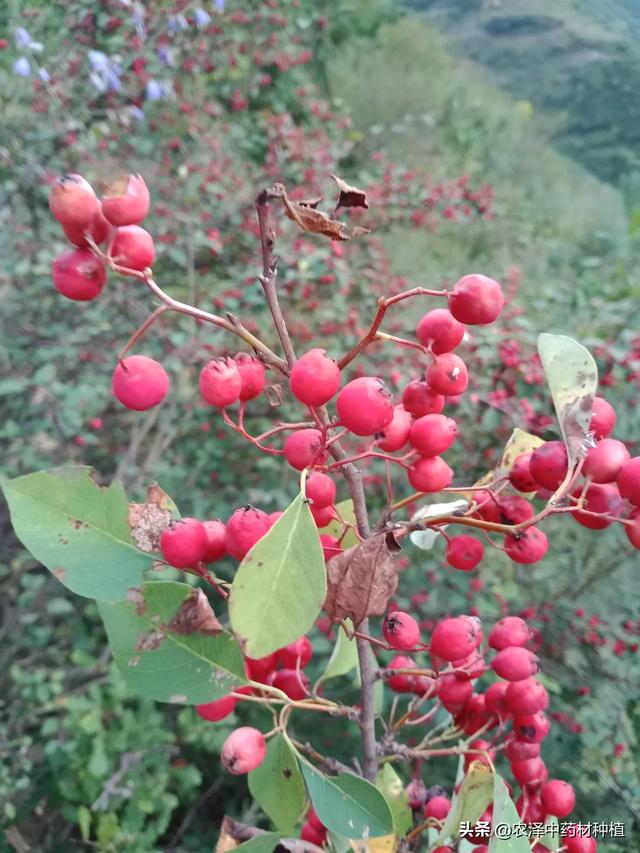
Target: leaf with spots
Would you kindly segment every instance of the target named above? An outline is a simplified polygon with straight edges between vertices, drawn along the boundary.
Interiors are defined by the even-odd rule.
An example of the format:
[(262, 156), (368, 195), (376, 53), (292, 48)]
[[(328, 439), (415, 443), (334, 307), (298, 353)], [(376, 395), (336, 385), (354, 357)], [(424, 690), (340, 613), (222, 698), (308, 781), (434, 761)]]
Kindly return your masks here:
[(179, 517), (175, 504), (156, 482), (148, 487), (146, 501), (143, 503), (129, 503), (128, 521), (133, 539), (138, 547), (146, 553), (159, 551), (160, 535), (172, 520)]
[(69, 467), (48, 470), (4, 481), (2, 486), (9, 508), (14, 529), (22, 544), (68, 588), (77, 594), (102, 600), (115, 600), (123, 598), (129, 588), (140, 584), (145, 571), (152, 567), (152, 557), (136, 546), (128, 523), (128, 505), (122, 484), (116, 480), (106, 487), (101, 486), (91, 477), (91, 469), (84, 467)]
[(115, 661), (126, 682), (134, 692), (157, 701), (190, 704), (206, 703), (222, 697), (246, 682), (241, 651), (235, 639), (221, 627), (203, 590), (182, 583), (157, 581), (146, 583), (140, 588), (130, 590), (125, 600), (113, 603), (99, 602), (99, 608)]
[(261, 765), (250, 773), (248, 777), (249, 789), (253, 797), (278, 830), (287, 835), (293, 835), (304, 806), (304, 785), (296, 755), (282, 734), (278, 732), (268, 743), (266, 756)]
[[(530, 845), (525, 831), (518, 828), (523, 826), (505, 783), (501, 776), (495, 773), (493, 783), (493, 799), (492, 832), (488, 847), (488, 853), (530, 853)], [(493, 827), (511, 827), (510, 837), (498, 838), (493, 832)]]
[(592, 413), (593, 401), (597, 391), (598, 375), (596, 363), (587, 349), (572, 339), (561, 335), (541, 334), (538, 338), (538, 351), (554, 404), (567, 451), (571, 468), (577, 459), (587, 436)]
[(436, 838), (435, 845), (442, 845), (450, 839), (454, 840), (458, 837), (460, 830), (460, 824), (467, 822), (473, 825), (481, 816), (492, 800), (494, 783), (492, 769), (479, 761), (473, 761), (470, 766), (461, 783), (458, 793), (454, 795), (449, 812), (442, 828)]

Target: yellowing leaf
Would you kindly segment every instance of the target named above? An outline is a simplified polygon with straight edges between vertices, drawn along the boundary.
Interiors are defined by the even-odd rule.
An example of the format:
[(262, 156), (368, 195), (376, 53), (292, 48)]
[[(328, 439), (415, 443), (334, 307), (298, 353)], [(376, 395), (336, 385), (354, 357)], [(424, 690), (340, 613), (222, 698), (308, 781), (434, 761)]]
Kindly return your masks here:
[[(506, 444), (498, 464), (474, 483), (475, 488), (487, 485), (499, 477), (506, 476), (510, 471), (519, 455), (530, 451), (544, 443), (543, 439), (519, 428), (515, 428)], [(474, 492), (460, 493), (471, 500)]]
[(395, 853), (397, 846), (397, 840), (396, 835), (392, 834), (387, 836), (359, 841), (351, 840), (351, 844), (352, 848), (355, 853)]

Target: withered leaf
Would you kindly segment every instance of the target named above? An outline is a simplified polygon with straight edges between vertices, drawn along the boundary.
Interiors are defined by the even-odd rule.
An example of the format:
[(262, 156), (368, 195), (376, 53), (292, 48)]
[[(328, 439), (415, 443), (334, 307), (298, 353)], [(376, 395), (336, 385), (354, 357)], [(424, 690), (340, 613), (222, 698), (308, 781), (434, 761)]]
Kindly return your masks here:
[(169, 624), (164, 627), (174, 633), (186, 635), (198, 632), (204, 635), (211, 635), (219, 633), (223, 628), (215, 615), (208, 599), (202, 589), (195, 587), (185, 599)]
[(286, 215), (298, 225), (303, 231), (324, 235), (334, 240), (345, 241), (369, 232), (369, 229), (358, 226), (350, 230), (346, 224), (338, 220), (332, 219), (325, 213), (303, 203), (291, 201), (284, 190), (281, 196)]
[(148, 487), (146, 503), (129, 503), (128, 521), (134, 541), (141, 551), (150, 552), (159, 550), (159, 542), (161, 533), (170, 523), (172, 519), (171, 501), (167, 494), (156, 483)]
[(349, 616), (356, 627), (368, 616), (381, 615), (385, 613), (389, 599), (395, 592), (398, 581), (398, 569), (392, 555), (398, 547), (390, 549), (385, 532), (375, 535), (331, 558), (327, 564), (328, 590), (324, 605), (324, 610), (332, 621), (341, 621)]
[(228, 852), (235, 849), (239, 846), (240, 842), (236, 840), (233, 834), (234, 822), (231, 818), (225, 816), (222, 823), (220, 834), (216, 847), (215, 853), (230, 853)]
[(336, 206), (336, 211), (341, 207), (361, 207), (367, 209), (369, 208), (366, 192), (348, 184), (341, 178), (333, 174), (331, 176), (336, 183), (339, 190), (339, 197)]

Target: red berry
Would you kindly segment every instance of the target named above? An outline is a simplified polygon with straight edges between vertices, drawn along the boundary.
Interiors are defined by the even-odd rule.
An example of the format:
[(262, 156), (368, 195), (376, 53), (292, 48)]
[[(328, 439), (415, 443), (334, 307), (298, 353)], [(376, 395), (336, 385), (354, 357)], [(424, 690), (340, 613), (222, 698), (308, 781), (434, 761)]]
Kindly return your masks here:
[(543, 806), (548, 814), (561, 818), (566, 817), (575, 807), (576, 799), (573, 787), (567, 782), (560, 780), (551, 780), (542, 787), (540, 794)]
[(303, 636), (292, 643), (278, 650), (277, 655), (279, 661), (282, 667), (294, 669), (299, 668), (305, 668), (311, 660), (313, 651), (311, 643), (307, 637)]
[(633, 523), (624, 525), (625, 532), (629, 541), (635, 549), (640, 549), (640, 510), (636, 510), (629, 516), (629, 520)]
[(78, 247), (85, 248), (89, 246), (87, 235), (90, 236), (94, 243), (99, 244), (105, 240), (110, 229), (110, 225), (102, 214), (101, 210), (98, 210), (91, 221), (88, 225), (69, 225), (63, 226), (64, 234), (71, 243)]
[(640, 506), (640, 456), (632, 458), (623, 465), (617, 477), (617, 483), (620, 495), (628, 500), (636, 506)]
[(410, 808), (415, 811), (424, 808), (427, 794), (427, 790), (423, 781), (418, 778), (414, 778), (407, 784), (406, 791)]
[(473, 691), (472, 683), (466, 678), (462, 678), (455, 674), (448, 674), (438, 678), (436, 686), (437, 695), (441, 703), (446, 710), (453, 714), (457, 714), (464, 708), (471, 696)]
[(459, 535), (453, 537), (448, 541), (445, 554), (446, 561), (454, 568), (465, 571), (473, 571), (482, 559), (484, 550), (482, 543), (477, 539), (471, 536), (465, 535)]
[(135, 224), (118, 228), (113, 244), (111, 255), (119, 266), (133, 270), (142, 271), (152, 266), (155, 258), (155, 249), (153, 239), (146, 230)]
[(508, 717), (510, 713), (506, 698), (509, 686), (506, 682), (496, 682), (489, 687), (485, 693), (485, 707), (490, 713), (496, 715), (501, 718)]
[(496, 523), (502, 523), (501, 513), (499, 499), (492, 495), (490, 491), (480, 490), (474, 493), (474, 502), (478, 505), (475, 514), (484, 520)]
[(474, 651), (482, 641), (482, 633), (479, 620), (472, 617), (459, 616), (447, 618), (439, 622), (434, 629), (431, 640), (430, 649), (431, 653), (447, 661), (455, 661), (465, 657)]
[(405, 410), (415, 417), (420, 417), (432, 413), (439, 414), (443, 410), (445, 403), (445, 397), (433, 391), (425, 380), (414, 380), (405, 387), (402, 397), (402, 404)]
[(203, 560), (207, 545), (207, 535), (203, 523), (193, 518), (183, 518), (175, 521), (168, 527), (163, 530), (160, 537), (160, 550), (165, 561), (173, 567), (182, 569), (194, 567)]
[(593, 407), (591, 420), (589, 428), (595, 435), (596, 439), (606, 438), (614, 429), (616, 421), (616, 414), (614, 408), (603, 397), (595, 396), (593, 403)]
[(49, 206), (53, 215), (64, 227), (89, 228), (100, 209), (99, 201), (92, 187), (82, 176), (75, 174), (69, 174), (57, 179), (51, 188), (49, 200)]
[[(596, 853), (597, 849), (597, 844), (596, 840), (580, 829), (580, 825), (575, 825), (567, 831), (563, 828), (562, 841), (564, 849), (564, 853)], [(575, 827), (575, 834), (572, 833)]]
[(326, 828), (319, 818), (313, 806), (311, 805), (306, 815), (306, 822), (313, 827), (319, 832), (324, 832)]
[(143, 178), (139, 175), (122, 175), (112, 182), (105, 192), (102, 198), (102, 210), (105, 217), (112, 225), (117, 226), (136, 225), (143, 221), (149, 212), (150, 200), (149, 191)]
[(464, 325), (456, 320), (447, 309), (433, 309), (423, 316), (417, 326), (416, 335), (419, 341), (423, 346), (428, 347), (437, 355), (454, 350), (462, 341), (465, 331)]
[(239, 398), (242, 401), (247, 401), (253, 399), (261, 394), (265, 386), (266, 377), (264, 364), (256, 357), (245, 353), (240, 353), (234, 357), (234, 362), (240, 375), (241, 383)]
[(316, 524), (316, 525), (320, 530), (328, 526), (336, 517), (336, 511), (334, 506), (330, 505), (322, 507), (318, 507), (313, 504), (311, 504), (309, 508)]
[(271, 526), (269, 516), (261, 510), (251, 506), (246, 506), (235, 511), (227, 522), (226, 529), (226, 547), (229, 554), (237, 560), (242, 560), (255, 544), (267, 533)]
[[(584, 510), (607, 515), (616, 515), (622, 502), (617, 488), (609, 484), (594, 484), (588, 487), (584, 495)], [(583, 526), (589, 529), (604, 529), (612, 523), (609, 519), (588, 514), (584, 511), (576, 510), (571, 513), (574, 519)], [(575, 498), (583, 495), (583, 487), (578, 487), (571, 493)]]
[(510, 535), (505, 537), (505, 550), (509, 557), (515, 562), (521, 564), (532, 564), (541, 560), (547, 552), (548, 548), (548, 541), (545, 533), (536, 527), (531, 527), (516, 535)]
[(410, 466), (407, 473), (410, 484), (416, 491), (426, 493), (438, 492), (450, 486), (453, 479), (453, 471), (440, 456), (433, 457), (421, 457)]
[(468, 384), (468, 373), (464, 361), (454, 353), (445, 353), (433, 359), (426, 372), (426, 381), (436, 393), (446, 396), (455, 396), (464, 392)]
[(510, 762), (524, 761), (539, 756), (541, 749), (540, 743), (527, 743), (512, 736), (507, 742), (505, 751), (505, 755)]
[(386, 641), (392, 648), (399, 650), (404, 650), (413, 649), (420, 641), (420, 630), (417, 622), (410, 614), (400, 611), (395, 611), (388, 614), (383, 623), (383, 634)]
[(536, 712), (535, 714), (529, 715), (523, 715), (519, 714), (514, 717), (513, 726), (513, 730), (517, 738), (527, 743), (541, 743), (547, 736), (550, 729), (550, 723), (548, 717), (542, 712)]
[(77, 301), (89, 301), (95, 299), (103, 289), (106, 279), (106, 273), (103, 265), (89, 249), (76, 249), (64, 252), (52, 262), (52, 277), (54, 285), (60, 294), (69, 299)]
[(293, 669), (286, 668), (273, 673), (270, 679), (271, 685), (282, 691), (291, 699), (295, 701), (304, 699), (307, 695), (309, 683), (308, 678), (304, 672)]
[(333, 397), (340, 387), (340, 370), (335, 360), (328, 356), (325, 350), (317, 348), (309, 351), (299, 358), (292, 366), (289, 379), (291, 391), (295, 398), (306, 405), (313, 406), (320, 406), (325, 404)]
[(306, 496), (313, 504), (317, 508), (321, 508), (335, 504), (336, 494), (336, 485), (332, 478), (326, 474), (314, 470), (307, 479), (305, 486)]
[(529, 464), (530, 472), (535, 481), (541, 486), (552, 491), (556, 490), (567, 474), (568, 468), (568, 462), (566, 449), (564, 443), (560, 441), (549, 441), (533, 450)]
[(291, 467), (300, 470), (324, 461), (325, 455), (322, 434), (319, 430), (310, 428), (296, 430), (288, 436), (284, 444), (284, 456)]
[(497, 622), (489, 634), (488, 641), (490, 647), (499, 651), (509, 646), (523, 646), (527, 644), (532, 636), (532, 631), (524, 620), (519, 617), (508, 616)]
[(141, 355), (126, 356), (116, 367), (112, 379), (112, 393), (120, 403), (130, 410), (139, 411), (147, 410), (159, 404), (164, 398), (168, 392), (170, 383), (168, 375), (160, 363), (151, 358)]
[(323, 549), (323, 553), (325, 561), (329, 560), (333, 557), (342, 552), (339, 540), (327, 534), (320, 534), (320, 541)]
[(424, 814), (425, 818), (433, 818), (442, 822), (446, 817), (450, 808), (450, 801), (448, 797), (444, 796), (436, 796), (429, 799), (425, 805)]
[(416, 451), (423, 456), (430, 457), (437, 456), (449, 449), (455, 440), (458, 430), (456, 422), (452, 419), (440, 414), (430, 414), (418, 418), (411, 427), (409, 435), (409, 441)]
[(532, 652), (520, 646), (512, 646), (502, 650), (497, 654), (492, 663), (492, 667), (495, 673), (500, 677), (511, 682), (515, 682), (527, 679), (536, 674), (539, 670), (539, 664), (537, 656)]
[(382, 450), (386, 452), (394, 452), (402, 448), (407, 443), (412, 422), (412, 415), (401, 405), (395, 405), (392, 419), (384, 428), (380, 434), (382, 437), (377, 439), (377, 446)]
[(300, 838), (308, 843), (313, 844), (319, 847), (323, 847), (326, 839), (326, 831), (321, 831), (308, 822), (302, 826), (300, 833)]
[(385, 426), (390, 423), (393, 417), (394, 409), (390, 396), (382, 380), (372, 377), (361, 377), (351, 381), (344, 386), (338, 395), (336, 403), (337, 410), (340, 421), (348, 430), (359, 436), (370, 436), (383, 431)]
[(206, 563), (214, 562), (225, 556), (226, 552), (226, 527), (222, 521), (218, 520), (208, 520), (203, 522), (207, 538), (205, 551), (202, 560)]
[(590, 477), (593, 483), (601, 484), (615, 482), (622, 467), (630, 459), (630, 455), (626, 447), (622, 442), (615, 439), (606, 438), (599, 441), (597, 445), (588, 451), (583, 465), (582, 472), (585, 477)]
[(494, 322), (499, 315), (505, 303), (500, 284), (496, 281), (486, 276), (478, 274), (470, 274), (461, 278), (455, 285), (449, 301), (449, 309), (453, 316), (462, 323), (473, 325), (485, 325)]
[[(399, 673), (387, 678), (386, 683), (394, 692), (401, 693), (413, 692), (414, 680), (414, 676), (404, 673)], [(393, 670), (398, 670), (415, 669), (417, 664), (409, 657), (404, 655), (395, 655), (388, 665), (388, 669)]]
[(199, 378), (199, 388), (202, 398), (209, 404), (220, 408), (224, 408), (236, 402), (239, 398), (242, 386), (241, 374), (237, 364), (234, 360), (226, 358), (211, 359), (202, 369)]
[(258, 681), (266, 683), (267, 678), (274, 672), (277, 666), (277, 653), (273, 653), (257, 659), (245, 657), (245, 663), (248, 674), (252, 680)]
[(500, 515), (499, 521), (504, 524), (514, 525), (519, 524), (527, 520), (533, 516), (533, 508), (530, 502), (521, 496), (517, 495), (510, 495), (498, 498), (498, 504)]
[(511, 763), (511, 769), (514, 779), (523, 787), (537, 787), (548, 779), (548, 772), (545, 762), (539, 757), (535, 757), (527, 760)]
[(221, 750), (221, 761), (224, 769), (235, 775), (241, 775), (256, 769), (264, 760), (266, 753), (266, 741), (263, 734), (253, 727), (240, 727), (233, 731), (226, 740)]
[(214, 722), (224, 719), (234, 711), (236, 700), (230, 696), (226, 696), (218, 700), (203, 704), (199, 704), (195, 706), (196, 712), (203, 720)]
[(509, 479), (512, 487), (521, 492), (528, 493), (537, 491), (538, 485), (531, 474), (529, 466), (532, 450), (518, 455), (509, 473)]

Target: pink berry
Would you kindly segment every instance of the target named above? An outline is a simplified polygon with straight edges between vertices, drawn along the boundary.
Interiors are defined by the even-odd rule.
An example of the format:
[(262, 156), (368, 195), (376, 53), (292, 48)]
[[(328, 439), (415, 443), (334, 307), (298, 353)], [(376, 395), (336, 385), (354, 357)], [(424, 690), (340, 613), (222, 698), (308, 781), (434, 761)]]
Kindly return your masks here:
[(452, 714), (457, 714), (464, 708), (472, 694), (473, 690), (472, 683), (466, 677), (462, 678), (455, 674), (448, 674), (438, 678), (436, 688), (437, 694), (443, 707)]
[(551, 780), (542, 787), (540, 794), (543, 806), (548, 814), (561, 818), (566, 817), (574, 809), (575, 805), (576, 799), (573, 787), (567, 782), (560, 780)]
[(57, 257), (52, 263), (52, 277), (54, 285), (60, 294), (69, 299), (77, 301), (89, 301), (95, 299), (103, 289), (106, 279), (105, 268), (89, 249), (76, 249), (67, 251)]
[(271, 526), (269, 516), (263, 511), (251, 506), (246, 506), (235, 511), (227, 522), (225, 540), (227, 552), (237, 560), (242, 560), (255, 544), (267, 533)]
[(324, 825), (318, 816), (313, 806), (311, 805), (306, 815), (306, 822), (315, 828), (319, 832), (324, 832), (326, 829)]
[(500, 516), (499, 521), (504, 524), (517, 525), (527, 520), (533, 516), (533, 508), (530, 502), (520, 495), (510, 495), (498, 498), (498, 504)]
[(512, 646), (502, 650), (497, 654), (492, 663), (492, 667), (495, 673), (500, 677), (511, 682), (515, 682), (527, 679), (536, 674), (539, 670), (539, 664), (537, 656), (532, 652), (520, 646)]
[(536, 448), (532, 452), (529, 464), (530, 472), (534, 480), (541, 486), (554, 492), (564, 479), (568, 470), (568, 462), (566, 449), (564, 443), (560, 441), (548, 441)]
[(193, 518), (183, 518), (172, 522), (170, 526), (163, 530), (160, 537), (160, 550), (165, 561), (170, 565), (176, 568), (184, 569), (193, 567), (203, 560), (207, 545), (207, 535), (203, 523)]
[(202, 398), (209, 404), (220, 408), (224, 408), (233, 404), (239, 399), (242, 386), (241, 374), (235, 361), (227, 358), (218, 358), (210, 360), (202, 369), (199, 378), (199, 388)]
[(384, 428), (380, 433), (381, 437), (376, 442), (378, 447), (385, 452), (394, 452), (402, 448), (408, 440), (412, 421), (412, 415), (401, 405), (395, 405), (392, 419)]
[(539, 743), (527, 743), (512, 736), (507, 742), (505, 753), (507, 758), (510, 762), (523, 761), (540, 756), (541, 747)]
[(152, 266), (155, 258), (155, 248), (152, 236), (144, 229), (137, 225), (118, 227), (113, 244), (111, 255), (119, 266), (133, 270), (142, 271)]
[(53, 215), (64, 227), (89, 228), (100, 209), (99, 201), (91, 185), (81, 176), (77, 174), (67, 174), (57, 179), (50, 190), (49, 206)]
[(372, 377), (361, 377), (351, 381), (344, 386), (338, 395), (336, 405), (339, 418), (343, 426), (358, 436), (371, 436), (384, 430), (385, 426), (391, 422), (394, 412), (394, 408), (389, 394), (382, 380)]
[(454, 353), (444, 353), (433, 360), (427, 369), (425, 378), (430, 387), (437, 393), (446, 396), (455, 396), (461, 394), (466, 390), (468, 383), (468, 373), (464, 361)]
[(284, 455), (289, 465), (297, 470), (301, 470), (324, 461), (325, 455), (322, 434), (318, 429), (306, 428), (291, 433), (287, 438), (284, 444)]
[(305, 668), (312, 659), (313, 649), (308, 637), (304, 636), (277, 651), (277, 657), (282, 667), (294, 669), (299, 668)]
[(400, 611), (395, 611), (388, 614), (383, 623), (383, 634), (386, 641), (393, 649), (400, 650), (406, 650), (413, 649), (420, 641), (420, 630), (417, 622), (410, 614)]
[(464, 535), (459, 535), (453, 537), (448, 541), (445, 554), (446, 561), (454, 568), (464, 571), (473, 571), (483, 558), (484, 549), (482, 542), (472, 536)]
[(291, 699), (295, 701), (304, 699), (307, 695), (309, 684), (308, 678), (304, 672), (289, 668), (285, 668), (273, 673), (270, 679), (271, 685), (282, 691)]
[(528, 528), (522, 532), (516, 535), (510, 535), (505, 537), (505, 550), (509, 557), (515, 562), (521, 564), (532, 564), (541, 560), (547, 552), (548, 548), (548, 541), (546, 535), (538, 528), (534, 526)]
[(206, 547), (202, 560), (206, 563), (212, 563), (224, 557), (226, 553), (226, 527), (222, 521), (218, 520), (208, 520), (203, 522), (206, 534)]
[(317, 508), (325, 507), (335, 503), (336, 495), (336, 485), (333, 479), (326, 474), (314, 470), (307, 479), (305, 486), (306, 496), (313, 504)]
[[(413, 691), (414, 681), (414, 677), (406, 673), (397, 673), (386, 680), (387, 685), (395, 692), (400, 693), (407, 693)], [(405, 655), (397, 655), (392, 658), (388, 665), (388, 669), (393, 670), (402, 670), (415, 669), (417, 664), (409, 657)]]
[(519, 762), (512, 762), (511, 769), (514, 779), (523, 787), (537, 787), (548, 779), (548, 771), (545, 763), (540, 757), (536, 757)]
[(596, 396), (593, 402), (592, 416), (589, 428), (595, 435), (596, 439), (606, 438), (614, 429), (616, 421), (616, 412), (612, 405), (602, 397)]
[(241, 775), (256, 769), (264, 760), (266, 753), (266, 741), (262, 733), (251, 727), (240, 727), (233, 731), (226, 740), (221, 751), (221, 761), (224, 769), (235, 775)]
[(527, 644), (532, 636), (532, 631), (524, 620), (519, 617), (507, 616), (502, 619), (495, 624), (488, 637), (488, 642), (490, 647), (498, 651), (511, 646), (523, 646)]
[(407, 784), (406, 791), (410, 808), (413, 810), (423, 809), (426, 801), (427, 789), (422, 779), (414, 778)]
[(454, 661), (464, 658), (475, 650), (482, 640), (482, 633), (479, 620), (462, 616), (447, 618), (439, 622), (434, 629), (431, 639), (430, 652), (446, 661)]
[(143, 178), (139, 175), (124, 175), (117, 178), (107, 189), (102, 198), (102, 210), (105, 217), (112, 225), (117, 226), (136, 225), (143, 221), (149, 212), (150, 200), (149, 191)]
[(496, 320), (505, 304), (505, 300), (499, 283), (487, 276), (476, 274), (470, 274), (461, 278), (455, 285), (449, 301), (449, 309), (452, 315), (461, 323), (473, 325), (484, 325), (492, 323)]
[(523, 680), (511, 682), (507, 687), (506, 698), (507, 705), (513, 714), (534, 714), (540, 711), (545, 711), (548, 706), (549, 699), (547, 689), (532, 676)]
[(565, 834), (565, 828), (563, 827), (562, 843), (564, 849), (564, 853), (596, 853), (597, 849), (597, 843), (594, 838), (582, 832), (578, 827), (573, 835), (570, 831)]
[(341, 553), (342, 551), (339, 540), (334, 537), (327, 534), (320, 534), (320, 541), (322, 546), (325, 562), (329, 560), (333, 557)]
[(411, 485), (417, 492), (430, 493), (437, 492), (450, 486), (453, 479), (453, 471), (440, 456), (433, 457), (421, 457), (409, 467), (407, 474)]
[(640, 456), (632, 458), (623, 465), (617, 477), (617, 485), (621, 496), (629, 501), (636, 506), (640, 506)]
[(251, 679), (260, 682), (267, 683), (267, 678), (277, 669), (277, 653), (273, 653), (257, 659), (253, 658), (245, 657), (245, 664), (247, 672)]
[(414, 380), (405, 387), (402, 397), (402, 404), (406, 411), (415, 417), (420, 417), (432, 413), (439, 414), (443, 410), (445, 403), (445, 398), (442, 394), (437, 394), (428, 384), (425, 380)]
[(425, 805), (424, 814), (425, 818), (433, 818), (442, 822), (446, 817), (450, 808), (450, 801), (448, 797), (444, 796), (436, 796), (429, 799)]
[(510, 685), (504, 682), (497, 682), (489, 686), (485, 692), (485, 704), (486, 710), (500, 718), (509, 717), (510, 711), (506, 700), (508, 689)]
[(541, 743), (547, 736), (550, 729), (550, 723), (548, 717), (541, 711), (531, 715), (516, 715), (513, 722), (513, 730), (517, 738), (527, 743)]
[(464, 325), (456, 320), (447, 309), (433, 309), (423, 316), (417, 326), (416, 335), (419, 341), (423, 346), (428, 347), (437, 355), (454, 350), (462, 341), (465, 331)]
[(430, 414), (421, 417), (414, 421), (409, 434), (409, 442), (420, 455), (427, 457), (437, 456), (449, 449), (455, 440), (458, 430), (456, 422), (452, 419), (441, 414)]
[(224, 719), (232, 713), (235, 708), (236, 700), (230, 696), (226, 696), (222, 698), (208, 703), (200, 704), (195, 706), (196, 712), (201, 719), (212, 722), (216, 722)]
[[(618, 490), (614, 485), (593, 483), (589, 486), (583, 496), (584, 487), (578, 487), (571, 492), (574, 497), (583, 497), (583, 509), (587, 511), (574, 510), (571, 514), (576, 521), (586, 528), (595, 530), (604, 529), (613, 523), (603, 515), (617, 515), (622, 503)], [(590, 515), (591, 512), (601, 514), (600, 516)]]
[(247, 401), (255, 398), (261, 394), (265, 386), (266, 380), (264, 364), (256, 357), (245, 353), (241, 353), (235, 356), (234, 361), (236, 367), (240, 375), (241, 383), (239, 398), (242, 401)]
[(89, 236), (95, 244), (101, 244), (106, 238), (110, 230), (110, 226), (108, 222), (104, 217), (99, 209), (94, 216), (90, 223), (86, 224), (78, 225), (71, 224), (67, 225), (63, 225), (63, 231), (68, 240), (74, 245), (81, 248), (87, 248), (89, 244), (87, 237)]
[(321, 507), (311, 504), (309, 508), (317, 527), (320, 529), (327, 527), (336, 517), (336, 511), (334, 505), (329, 505)]
[(165, 397), (168, 392), (170, 384), (169, 377), (160, 363), (151, 358), (141, 355), (135, 355), (124, 358), (115, 368), (112, 380), (112, 393), (120, 403), (130, 410), (139, 411), (147, 410), (159, 404)]
[(529, 493), (537, 491), (538, 485), (531, 474), (529, 466), (532, 450), (518, 455), (509, 473), (509, 480), (512, 486), (517, 490), (524, 493)]
[(323, 831), (319, 830), (309, 822), (307, 822), (301, 827), (300, 834), (300, 838), (307, 843), (316, 845), (318, 847), (323, 847), (326, 839), (326, 830)]
[(335, 360), (328, 356), (325, 350), (317, 348), (309, 351), (299, 358), (292, 366), (289, 379), (291, 391), (295, 398), (306, 405), (313, 406), (320, 406), (325, 404), (333, 397), (340, 387), (340, 370)]
[(640, 510), (636, 510), (630, 515), (628, 520), (632, 522), (631, 524), (625, 524), (624, 529), (629, 541), (634, 548), (640, 549)]
[(583, 464), (582, 472), (585, 477), (590, 477), (593, 483), (601, 484), (615, 482), (619, 473), (623, 466), (630, 458), (629, 452), (623, 443), (615, 439), (605, 438), (598, 442), (596, 446), (589, 449)]

